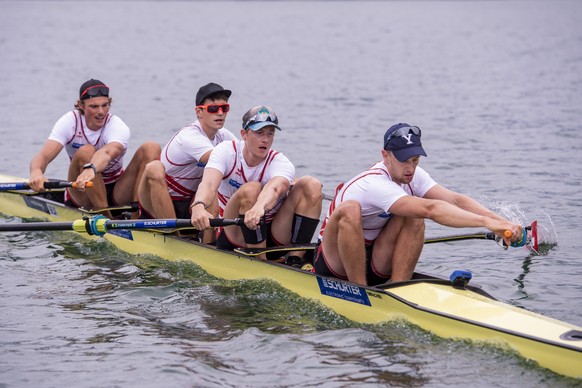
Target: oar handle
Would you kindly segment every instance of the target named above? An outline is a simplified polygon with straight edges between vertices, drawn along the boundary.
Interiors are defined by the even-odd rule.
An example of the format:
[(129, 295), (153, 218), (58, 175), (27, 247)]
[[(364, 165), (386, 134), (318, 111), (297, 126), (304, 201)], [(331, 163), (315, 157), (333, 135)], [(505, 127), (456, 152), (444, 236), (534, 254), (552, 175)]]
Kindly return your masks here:
[[(523, 227), (522, 230), (522, 239), (519, 241), (512, 242), (511, 245), (513, 247), (522, 247), (526, 245), (529, 241), (528, 234), (528, 230), (532, 228), (530, 227)], [(511, 231), (507, 230), (503, 233), (505, 237), (509, 238), (514, 235)]]
[[(528, 231), (532, 231), (532, 226), (526, 226), (522, 228), (522, 240), (513, 242), (509, 245), (515, 248), (522, 247), (530, 243), (532, 237), (528, 235)], [(505, 238), (509, 239), (513, 236), (513, 232), (510, 230), (505, 230), (503, 234)], [(508, 248), (507, 244), (499, 238), (498, 242), (504, 249)], [(537, 221), (533, 222), (537, 225)], [(536, 249), (537, 251), (537, 246)]]
[[(68, 187), (77, 188), (77, 186), (76, 182), (70, 182), (54, 181), (44, 182), (44, 188), (46, 189), (63, 188)], [(85, 188), (91, 188), (93, 187), (93, 183), (94, 182), (90, 181), (85, 184)]]
[[(31, 188), (29, 182), (8, 182), (6, 183), (0, 183), (0, 191), (17, 190), (30, 190)], [(54, 181), (48, 181), (43, 183), (44, 189), (56, 189), (70, 187), (77, 188), (76, 182)], [(86, 183), (85, 188), (92, 188), (94, 183), (90, 181)]]

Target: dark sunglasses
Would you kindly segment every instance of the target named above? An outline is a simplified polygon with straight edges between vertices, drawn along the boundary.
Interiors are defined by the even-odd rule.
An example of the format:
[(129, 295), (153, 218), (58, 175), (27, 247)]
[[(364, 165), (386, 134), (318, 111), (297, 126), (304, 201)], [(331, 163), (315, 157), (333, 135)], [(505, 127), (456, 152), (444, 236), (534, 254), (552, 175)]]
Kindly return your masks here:
[(389, 136), (386, 140), (386, 143), (390, 141), (392, 138), (405, 136), (412, 132), (415, 135), (420, 137), (421, 135), (421, 131), (419, 127), (415, 126), (406, 126), (408, 127), (403, 127), (398, 129), (391, 134)]
[(278, 125), (278, 119), (276, 115), (266, 112), (259, 112), (253, 116), (244, 124), (243, 129), (246, 130), (252, 125), (256, 123), (263, 122), (270, 122), (276, 125)]
[(217, 114), (221, 109), (223, 113), (225, 113), (229, 112), (230, 108), (230, 104), (222, 104), (220, 105), (200, 105), (196, 106), (197, 108), (206, 109), (208, 113)]
[(82, 100), (87, 99), (99, 96), (109, 97), (109, 89), (106, 85), (102, 84), (98, 84), (100, 85), (94, 85), (87, 88), (86, 88), (80, 96), (81, 101)]

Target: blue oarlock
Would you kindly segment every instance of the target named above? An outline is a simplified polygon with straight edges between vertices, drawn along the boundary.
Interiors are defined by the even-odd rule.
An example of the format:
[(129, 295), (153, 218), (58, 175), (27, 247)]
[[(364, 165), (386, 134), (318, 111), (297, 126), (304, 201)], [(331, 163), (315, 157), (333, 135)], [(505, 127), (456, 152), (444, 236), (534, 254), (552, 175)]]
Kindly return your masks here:
[(454, 288), (465, 288), (471, 279), (473, 274), (469, 271), (465, 270), (456, 270), (451, 273), (450, 278), (451, 283)]

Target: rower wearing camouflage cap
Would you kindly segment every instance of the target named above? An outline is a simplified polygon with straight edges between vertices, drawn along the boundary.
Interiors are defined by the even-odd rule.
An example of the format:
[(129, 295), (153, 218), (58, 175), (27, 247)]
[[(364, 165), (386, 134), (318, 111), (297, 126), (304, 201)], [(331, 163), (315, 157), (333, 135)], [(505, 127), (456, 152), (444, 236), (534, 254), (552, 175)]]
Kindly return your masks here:
[[(244, 226), (240, 227), (236, 226), (226, 227), (221, 230), (217, 240), (217, 248), (233, 250), (238, 247), (260, 248), (291, 244), (309, 243), (317, 227), (321, 211), (322, 185), (316, 178), (305, 176), (295, 181), (295, 167), (283, 154), (271, 148), (277, 130), (281, 130), (278, 117), (269, 106), (261, 105), (250, 109), (243, 115), (241, 134), (243, 140), (220, 143), (213, 151), (204, 172), (204, 175), (192, 207), (192, 225), (198, 229), (209, 228), (209, 220), (213, 216), (206, 210), (217, 195), (220, 208), (220, 215), (225, 218), (244, 218)], [(298, 259), (305, 252), (297, 252), (293, 258)], [(280, 255), (266, 255), (270, 259), (278, 259)]]

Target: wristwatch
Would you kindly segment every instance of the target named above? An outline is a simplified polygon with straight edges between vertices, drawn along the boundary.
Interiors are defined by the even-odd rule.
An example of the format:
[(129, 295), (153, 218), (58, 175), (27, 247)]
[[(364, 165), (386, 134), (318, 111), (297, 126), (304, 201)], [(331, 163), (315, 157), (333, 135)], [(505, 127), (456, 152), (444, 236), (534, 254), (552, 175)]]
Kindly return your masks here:
[(84, 170), (89, 168), (93, 169), (95, 175), (97, 174), (95, 165), (92, 163), (88, 163), (84, 165), (83, 165), (82, 169)]

